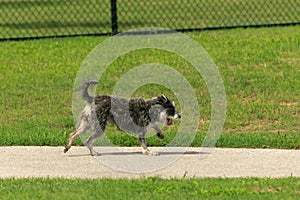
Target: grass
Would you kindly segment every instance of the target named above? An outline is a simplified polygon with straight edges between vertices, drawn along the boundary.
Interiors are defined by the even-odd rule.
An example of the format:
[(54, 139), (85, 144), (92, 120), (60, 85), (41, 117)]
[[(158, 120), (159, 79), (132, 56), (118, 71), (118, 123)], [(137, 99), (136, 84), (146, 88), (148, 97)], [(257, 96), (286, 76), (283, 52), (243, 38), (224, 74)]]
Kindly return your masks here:
[[(289, 27), (280, 27), (253, 29), (243, 29), (197, 32), (187, 34), (201, 44), (209, 53), (219, 68), (226, 89), (227, 101), (227, 115), (223, 133), (216, 146), (223, 147), (280, 148), (299, 148), (300, 142), (300, 126), (299, 122), (300, 114), (300, 68), (299, 64), (300, 50), (300, 26), (293, 26)], [(76, 38), (50, 39), (15, 42), (0, 42), (0, 102), (0, 121), (1, 145), (63, 145), (68, 135), (74, 128), (74, 122), (71, 111), (73, 83), (77, 72), (83, 60), (94, 47), (107, 37), (78, 37)], [(200, 124), (193, 146), (201, 146), (203, 138), (210, 122), (210, 102), (209, 93), (203, 80), (188, 63), (178, 56), (158, 50), (140, 50), (120, 57), (112, 64), (102, 77), (98, 90), (99, 93), (110, 93), (118, 80), (123, 74), (134, 66), (141, 64), (153, 62), (165, 64), (171, 66), (184, 75), (193, 87), (197, 95), (201, 115)], [(123, 146), (137, 145), (137, 140), (129, 135), (121, 134), (112, 127), (108, 127), (108, 136), (115, 144)], [(164, 93), (176, 100), (175, 96), (170, 91), (155, 85), (146, 85), (135, 92), (135, 96), (150, 97), (157, 94)], [(153, 137), (148, 140), (150, 145), (164, 145), (174, 138), (179, 122), (173, 127), (164, 129), (166, 140), (160, 141)], [(75, 144), (83, 144), (78, 139)]]
[(300, 178), (279, 178), (275, 179), (263, 178), (217, 178), (197, 179), (193, 178), (189, 179), (164, 179), (153, 177), (151, 178), (144, 178), (136, 180), (122, 179), (96, 179), (92, 180), (80, 179), (14, 179), (0, 179), (0, 191), (1, 199), (92, 199), (262, 199), (266, 200), (283, 199), (298, 199), (300, 191)]
[[(145, 0), (133, 1), (135, 0), (118, 0), (117, 4), (118, 22), (119, 31), (123, 31), (139, 27), (166, 27), (174, 29), (221, 27), (248, 25), (271, 24), (299, 22), (299, 16), (300, 10), (297, 0), (284, 1), (280, 0), (275, 2), (271, 0), (263, 1), (259, 0), (245, 1), (216, 0), (196, 1), (181, 0), (179, 3), (171, 0), (160, 1), (156, 0), (149, 1)], [(105, 33), (111, 33), (111, 21), (110, 0), (92, 0), (87, 3), (83, 0), (69, 1), (59, 1), (55, 0), (47, 1), (8, 1), (0, 1), (0, 38), (15, 37), (45, 36), (62, 35), (82, 34)]]

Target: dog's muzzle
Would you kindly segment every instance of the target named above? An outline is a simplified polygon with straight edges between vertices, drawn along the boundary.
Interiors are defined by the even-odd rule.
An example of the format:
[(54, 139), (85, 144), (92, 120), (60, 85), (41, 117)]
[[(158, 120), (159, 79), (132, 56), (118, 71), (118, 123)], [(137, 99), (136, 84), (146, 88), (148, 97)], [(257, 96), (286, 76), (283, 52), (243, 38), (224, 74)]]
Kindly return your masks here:
[(174, 119), (180, 119), (181, 117), (182, 116), (178, 113), (176, 113), (174, 117)]
[(168, 117), (167, 120), (167, 125), (169, 126), (173, 124), (173, 119), (180, 119), (181, 117), (182, 116), (178, 113), (177, 113), (172, 117)]

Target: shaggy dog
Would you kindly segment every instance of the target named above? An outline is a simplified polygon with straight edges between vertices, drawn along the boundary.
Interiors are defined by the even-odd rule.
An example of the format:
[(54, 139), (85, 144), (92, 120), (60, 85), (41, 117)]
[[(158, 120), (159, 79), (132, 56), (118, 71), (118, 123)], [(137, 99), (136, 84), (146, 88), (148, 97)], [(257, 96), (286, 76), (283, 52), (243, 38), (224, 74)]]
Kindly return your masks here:
[(118, 129), (127, 132), (135, 133), (137, 136), (143, 149), (143, 154), (152, 155), (158, 155), (158, 153), (152, 152), (148, 149), (145, 138), (146, 133), (148, 128), (152, 128), (156, 130), (157, 136), (161, 139), (165, 138), (156, 122), (166, 122), (168, 126), (173, 124), (173, 119), (182, 118), (175, 108), (175, 103), (163, 95), (152, 98), (153, 99), (146, 100), (142, 98), (128, 99), (119, 97), (104, 95), (100, 95), (93, 97), (88, 94), (88, 87), (91, 85), (95, 85), (99, 82), (92, 80), (86, 80), (81, 87), (81, 93), (83, 100), (87, 103), (81, 114), (76, 131), (71, 133), (64, 150), (65, 154), (71, 147), (72, 143), (75, 138), (91, 129), (94, 133), (87, 139), (86, 144), (92, 156), (101, 155), (93, 149), (93, 141), (104, 133), (108, 121), (109, 122), (117, 126)]

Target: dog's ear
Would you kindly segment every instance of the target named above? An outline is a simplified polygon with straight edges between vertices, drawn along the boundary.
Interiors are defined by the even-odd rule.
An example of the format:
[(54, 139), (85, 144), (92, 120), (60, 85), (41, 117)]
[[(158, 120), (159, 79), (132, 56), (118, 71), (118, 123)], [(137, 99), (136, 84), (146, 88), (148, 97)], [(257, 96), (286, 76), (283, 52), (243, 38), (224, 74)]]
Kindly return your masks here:
[(165, 103), (166, 101), (167, 103), (168, 99), (165, 95), (161, 95), (161, 97)]
[(169, 101), (167, 97), (164, 95), (160, 95), (162, 96), (158, 96), (157, 99), (157, 103), (162, 104), (163, 104)]
[(172, 104), (175, 108), (175, 102), (173, 101), (171, 101)]
[(162, 104), (160, 105), (164, 104), (170, 100), (164, 95), (160, 95), (162, 96), (152, 97), (151, 100), (152, 104)]

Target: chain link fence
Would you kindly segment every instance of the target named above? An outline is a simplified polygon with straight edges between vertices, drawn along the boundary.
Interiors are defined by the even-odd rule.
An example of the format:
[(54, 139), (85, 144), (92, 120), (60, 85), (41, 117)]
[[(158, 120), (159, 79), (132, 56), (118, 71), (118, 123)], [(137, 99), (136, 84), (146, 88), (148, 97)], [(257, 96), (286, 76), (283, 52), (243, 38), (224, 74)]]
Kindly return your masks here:
[(300, 24), (300, 0), (191, 0), (100, 0), (0, 0), (0, 40), (65, 36), (88, 35), (97, 35), (114, 34), (131, 29), (145, 27), (163, 27), (180, 31), (243, 27)]

